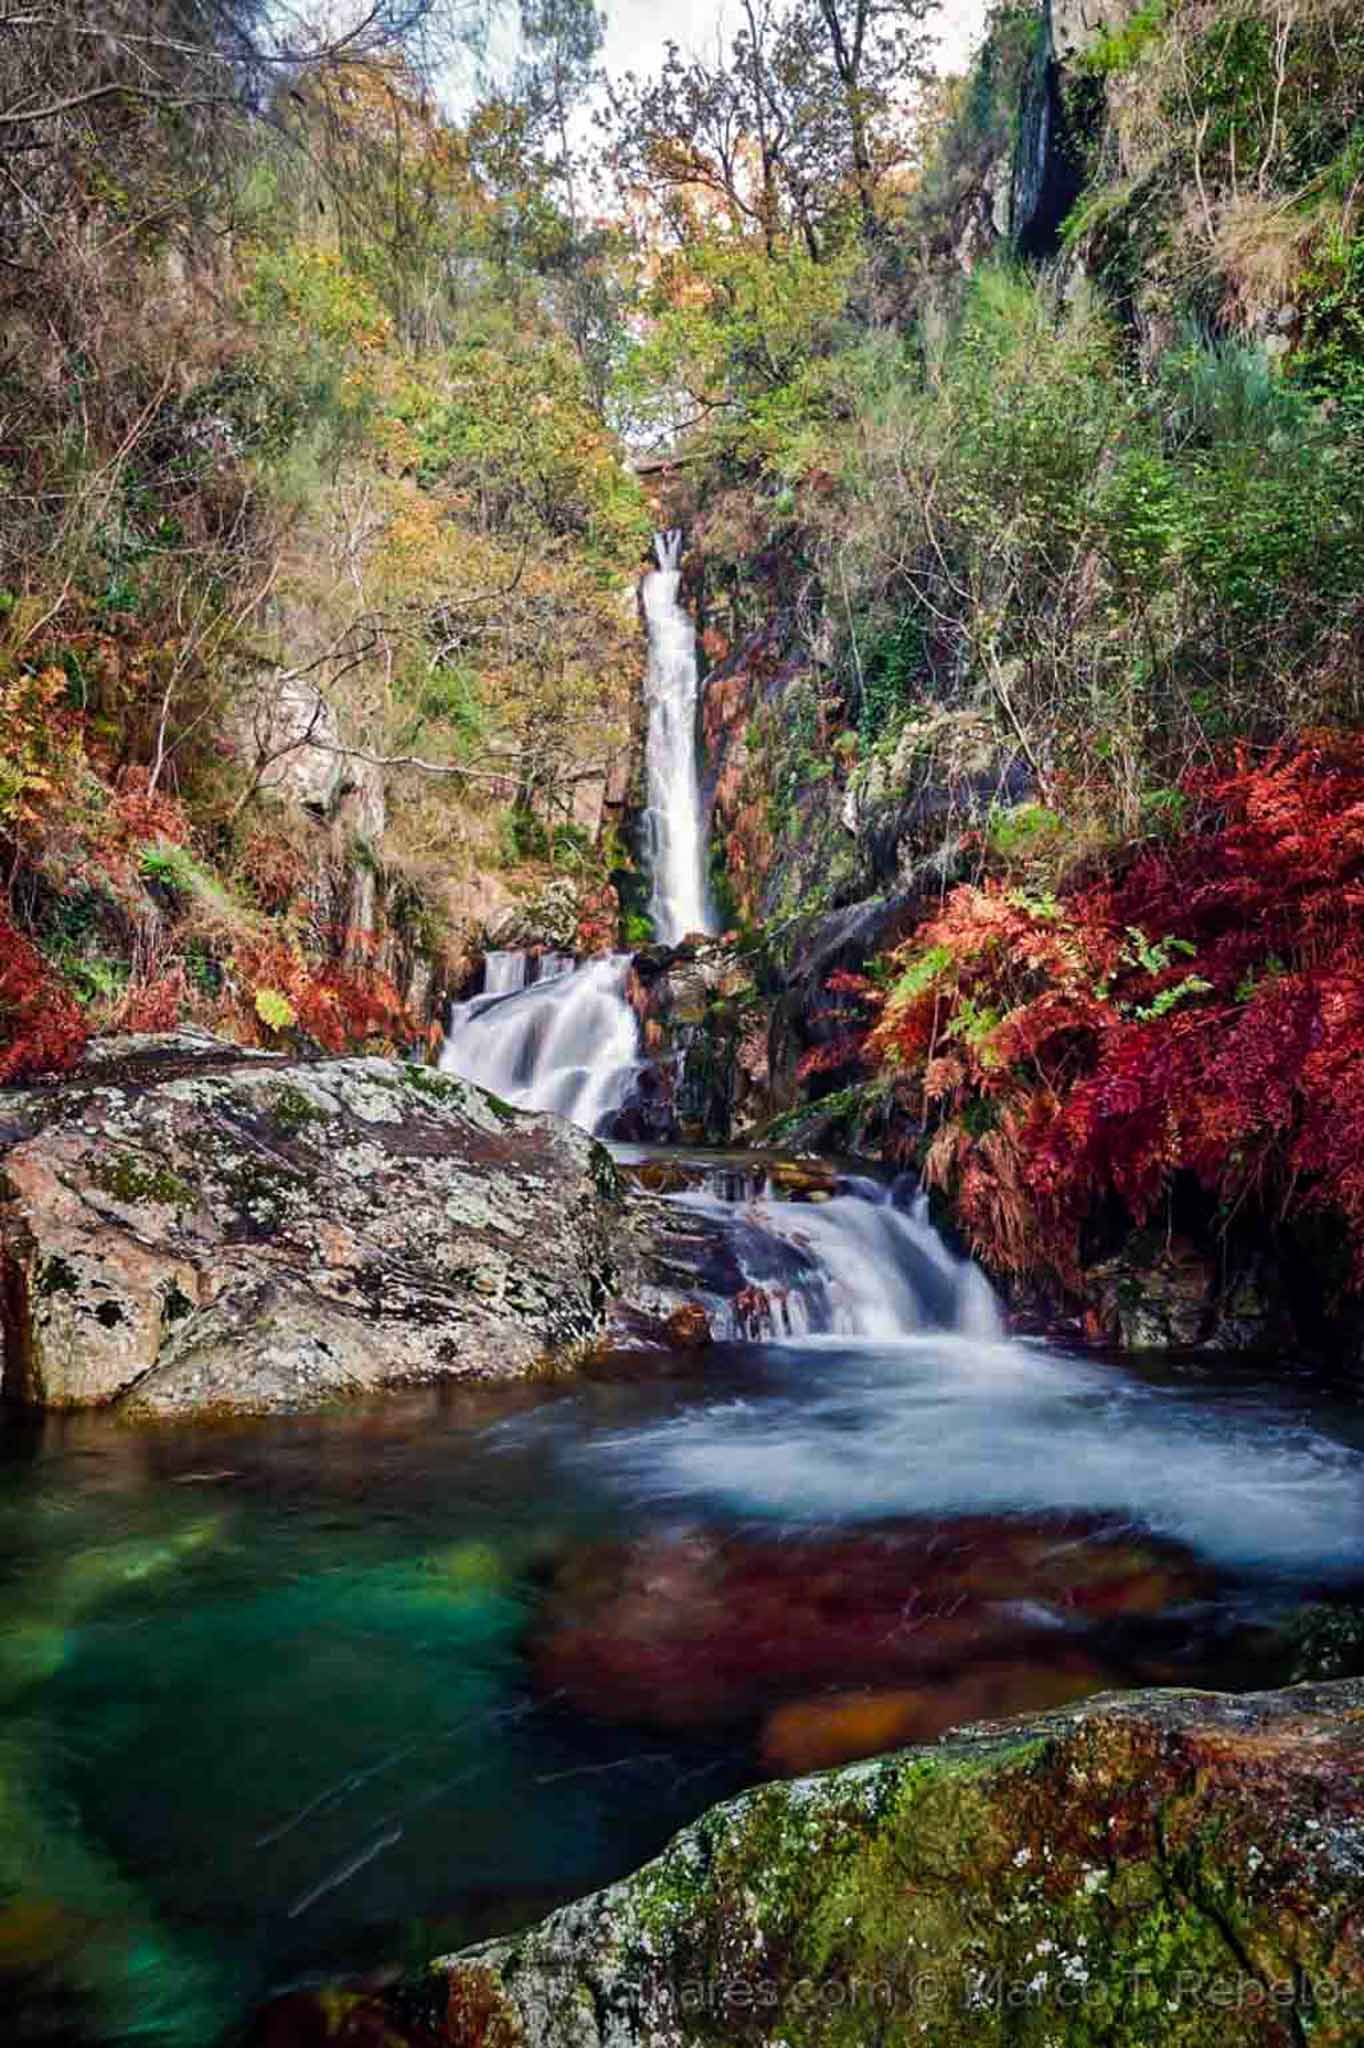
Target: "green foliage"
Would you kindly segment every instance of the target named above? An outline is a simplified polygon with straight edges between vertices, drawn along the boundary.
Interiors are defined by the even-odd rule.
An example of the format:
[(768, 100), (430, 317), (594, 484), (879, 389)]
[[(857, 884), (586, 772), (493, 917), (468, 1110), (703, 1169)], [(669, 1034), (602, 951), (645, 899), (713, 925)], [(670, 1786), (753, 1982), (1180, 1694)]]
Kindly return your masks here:
[(712, 231), (663, 264), (650, 302), (650, 327), (622, 364), (621, 391), (625, 408), (642, 421), (676, 409), (678, 401), (701, 414), (703, 439), (717, 454), (761, 464), (780, 479), (799, 475), (813, 458), (819, 427), (837, 407), (830, 361), (838, 342), (847, 338), (847, 301), (858, 258), (855, 248), (821, 261), (796, 243), (770, 254), (759, 245)]
[[(1301, 342), (1292, 359), (1290, 374), (1295, 385), (1315, 400), (1340, 408), (1353, 432), (1364, 435), (1364, 234), (1352, 233), (1340, 222), (1332, 227), (1298, 286), (1305, 309)], [(1356, 176), (1364, 176), (1364, 148), (1356, 168)]]
[(861, 652), (860, 666), (861, 684), (858, 718), (858, 736), (863, 746), (873, 746), (878, 739), (897, 729), (921, 688), (925, 667), (925, 632), (923, 619), (910, 614), (876, 636)]
[[(943, 674), (964, 678), (996, 702), (1003, 724), (1053, 776), (1106, 787), (1126, 830), (1150, 829), (1185, 765), (1207, 747), (1240, 733), (1269, 739), (1304, 718), (1354, 716), (1354, 686), (1334, 662), (1364, 586), (1364, 519), (1347, 419), (1325, 412), (1271, 367), (1262, 350), (1185, 329), (1146, 386), (1130, 376), (1112, 324), (1083, 292), (1058, 305), (1044, 280), (987, 268), (975, 277), (956, 323), (936, 340), (921, 368), (881, 356), (877, 384), (858, 398), (859, 430), (836, 457), (845, 493), (824, 520), (822, 558), (842, 609), (895, 619), (901, 645), (932, 650), (915, 693), (938, 694)], [(1057, 810), (1050, 779), (1039, 800)]]
[(1078, 67), (1090, 76), (1105, 77), (1118, 76), (1133, 69), (1143, 55), (1159, 38), (1170, 11), (1169, 0), (1146, 0), (1144, 4), (1118, 26), (1105, 30), (1081, 56)]
[(1007, 808), (992, 808), (986, 823), (986, 837), (992, 852), (1005, 861), (1024, 860), (1036, 854), (1047, 851), (1062, 837), (1066, 829), (1064, 822), (1057, 812), (1042, 804), (1030, 801)]
[(287, 997), (281, 991), (268, 987), (260, 987), (255, 990), (253, 1000), (255, 1013), (261, 1022), (271, 1031), (280, 1033), (292, 1029), (297, 1021), (296, 1012)]

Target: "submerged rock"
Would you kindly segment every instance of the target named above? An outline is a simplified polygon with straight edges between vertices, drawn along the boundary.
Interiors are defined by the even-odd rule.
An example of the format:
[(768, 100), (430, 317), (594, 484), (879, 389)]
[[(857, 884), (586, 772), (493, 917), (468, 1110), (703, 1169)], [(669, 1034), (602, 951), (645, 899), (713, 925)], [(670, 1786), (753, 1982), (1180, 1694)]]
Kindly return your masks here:
[[(803, 1768), (932, 1734), (979, 1713), (1049, 1705), (1094, 1689), (1103, 1679), (1084, 1646), (1101, 1630), (1134, 1632), (1203, 1589), (1199, 1570), (1186, 1554), (1113, 1524), (977, 1516), (875, 1530), (772, 1537), (695, 1529), (583, 1549), (563, 1563), (532, 1636), (531, 1657), (540, 1687), (597, 1718), (663, 1730), (728, 1726), (766, 1718), (764, 1746), (775, 1768)], [(1038, 1692), (1028, 1675), (1042, 1668), (1058, 1683)]]
[(193, 1034), (112, 1042), (63, 1085), (6, 1097), (0, 1211), (5, 1393), (28, 1404), (67, 1407), (112, 1403), (150, 1415), (213, 1408), (285, 1410), (395, 1382), (518, 1377), (554, 1351), (597, 1336), (627, 1242), (610, 1158), (583, 1132), (556, 1117), (518, 1113), (476, 1087), (429, 1069), (383, 1059), (281, 1060)]
[(382, 2041), (419, 2048), (714, 2048), (842, 2048), (868, 2042), (947, 2048), (1206, 2048), (1347, 2048), (1364, 2037), (1364, 1682), (1239, 1697), (1181, 1691), (1108, 1697), (1038, 1718), (966, 1729), (939, 1745), (752, 1792), (709, 1812), (637, 1875), (552, 1915), (529, 1932), (442, 1961), (426, 1980), (382, 1996), (334, 1994), (294, 2004), (296, 2030), (267, 2033), (270, 2042)]

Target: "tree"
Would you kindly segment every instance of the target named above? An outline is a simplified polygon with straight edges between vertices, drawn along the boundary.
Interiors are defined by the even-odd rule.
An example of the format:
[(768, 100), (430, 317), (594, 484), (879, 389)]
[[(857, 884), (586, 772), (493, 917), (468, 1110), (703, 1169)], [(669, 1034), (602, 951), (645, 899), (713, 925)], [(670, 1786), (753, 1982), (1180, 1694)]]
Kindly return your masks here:
[(885, 177), (904, 154), (908, 102), (925, 80), (925, 22), (934, 0), (743, 0), (743, 20), (727, 51), (685, 59), (673, 44), (655, 79), (629, 78), (613, 100), (613, 161), (623, 186), (653, 206), (678, 241), (720, 222), (732, 233), (759, 238), (770, 255), (785, 238), (798, 237), (816, 261), (842, 241), (850, 200), (864, 238), (877, 232)]
[(576, 161), (570, 135), (571, 118), (597, 79), (596, 61), (603, 45), (604, 24), (592, 0), (520, 0), (520, 29), (529, 53), (519, 67), (514, 92), (526, 110), (529, 135), (533, 145), (558, 152), (546, 157), (552, 176), (561, 185), (571, 230), (576, 237), (579, 225), (576, 185)]

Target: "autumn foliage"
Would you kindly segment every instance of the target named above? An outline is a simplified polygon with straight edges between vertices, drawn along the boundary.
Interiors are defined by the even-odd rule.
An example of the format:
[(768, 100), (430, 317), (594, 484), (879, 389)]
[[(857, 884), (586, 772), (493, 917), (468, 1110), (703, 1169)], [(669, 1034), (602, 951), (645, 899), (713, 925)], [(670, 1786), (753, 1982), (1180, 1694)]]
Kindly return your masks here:
[(68, 1070), (79, 1058), (87, 1039), (85, 1021), (72, 995), (61, 986), (31, 942), (13, 927), (5, 901), (0, 897), (0, 1085), (24, 1082), (39, 1076)]
[(1191, 1175), (1229, 1214), (1246, 1202), (1274, 1214), (1299, 1205), (1327, 1207), (1347, 1223), (1364, 1281), (1364, 739), (1324, 732), (1190, 780), (1191, 825), (1173, 841), (1144, 850), (1121, 874), (1050, 898), (992, 880), (958, 890), (891, 960), (864, 1056), (898, 1076), (901, 1093), (924, 1115), (928, 1179), (951, 1190), (978, 1250), (999, 1268), (1077, 1278), (1086, 1223), (1113, 1196), (1134, 1224), (1151, 1218), (1179, 1175)]

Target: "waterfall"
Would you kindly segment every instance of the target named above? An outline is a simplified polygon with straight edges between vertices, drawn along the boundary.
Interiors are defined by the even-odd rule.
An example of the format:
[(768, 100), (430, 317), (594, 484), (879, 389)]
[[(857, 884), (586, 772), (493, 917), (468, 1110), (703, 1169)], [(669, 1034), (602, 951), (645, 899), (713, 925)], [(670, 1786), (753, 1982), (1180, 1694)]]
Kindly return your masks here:
[[(618, 957), (575, 965), (570, 957), (495, 950), (486, 956), (483, 993), (452, 1008), (441, 1068), (481, 1084), (516, 1106), (559, 1112), (593, 1131), (623, 1103), (639, 1066), (637, 1020), (624, 995), (629, 959)], [(694, 624), (679, 600), (681, 533), (675, 530), (654, 537), (658, 567), (643, 579), (643, 601), (648, 627), (646, 774), (648, 795), (646, 830), (655, 935), (667, 944), (708, 928), (696, 732), (698, 681)]]
[(992, 1289), (979, 1267), (951, 1251), (930, 1220), (927, 1200), (908, 1176), (890, 1186), (866, 1176), (842, 1174), (822, 1200), (788, 1200), (762, 1167), (718, 1163), (701, 1168), (701, 1186), (669, 1196), (668, 1207), (676, 1216), (676, 1264), (694, 1267), (693, 1282), (676, 1299), (701, 1299), (716, 1337), (778, 1342), (833, 1337), (887, 1341), (926, 1329), (946, 1329), (987, 1344), (1002, 1338), (1002, 1324)]
[(690, 933), (710, 930), (697, 756), (698, 680), (695, 627), (679, 598), (682, 534), (674, 529), (654, 537), (658, 567), (644, 578), (643, 603), (648, 629), (646, 776), (647, 783), (646, 842), (652, 882), (651, 913), (657, 940), (673, 945)]
[(547, 955), (532, 963), (525, 954), (489, 954), (483, 993), (453, 1007), (440, 1068), (485, 1087), (514, 1106), (556, 1112), (592, 1131), (623, 1101), (637, 1068), (637, 1021), (624, 995), (629, 956), (595, 959), (575, 967), (568, 955)]

